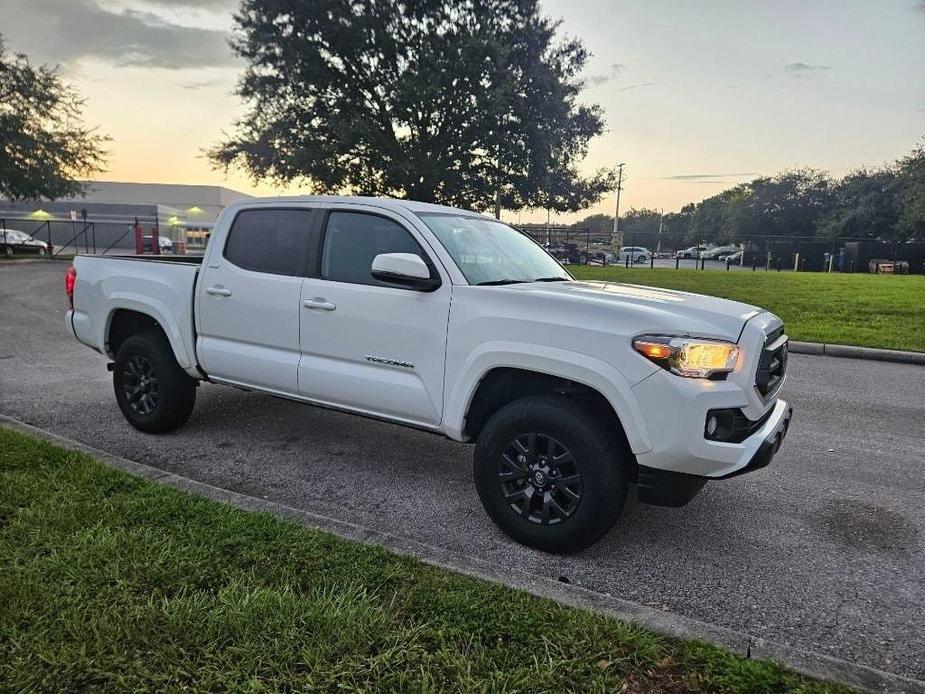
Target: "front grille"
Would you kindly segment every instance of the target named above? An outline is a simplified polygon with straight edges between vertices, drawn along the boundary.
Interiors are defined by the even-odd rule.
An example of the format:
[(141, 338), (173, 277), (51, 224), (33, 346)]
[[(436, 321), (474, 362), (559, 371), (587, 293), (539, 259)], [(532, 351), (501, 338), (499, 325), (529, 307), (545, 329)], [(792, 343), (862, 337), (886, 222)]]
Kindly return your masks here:
[(782, 325), (767, 336), (759, 362), (756, 374), (756, 388), (761, 395), (765, 396), (772, 392), (779, 386), (785, 375), (788, 355), (788, 338), (783, 331)]

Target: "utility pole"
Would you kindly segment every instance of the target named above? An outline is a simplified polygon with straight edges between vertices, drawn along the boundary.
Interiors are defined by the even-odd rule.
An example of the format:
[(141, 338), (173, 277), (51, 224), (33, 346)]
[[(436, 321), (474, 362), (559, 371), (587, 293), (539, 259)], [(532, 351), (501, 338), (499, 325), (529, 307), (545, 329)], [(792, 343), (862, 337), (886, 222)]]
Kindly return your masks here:
[(660, 211), (660, 215), (659, 222), (657, 244), (656, 255), (657, 257), (660, 253), (663, 228), (663, 216), (664, 218), (663, 207)]
[(617, 165), (618, 173), (618, 180), (616, 190), (616, 205), (613, 232), (612, 245), (618, 242), (619, 224), (620, 195), (622, 190), (623, 174), (625, 163), (622, 162)]

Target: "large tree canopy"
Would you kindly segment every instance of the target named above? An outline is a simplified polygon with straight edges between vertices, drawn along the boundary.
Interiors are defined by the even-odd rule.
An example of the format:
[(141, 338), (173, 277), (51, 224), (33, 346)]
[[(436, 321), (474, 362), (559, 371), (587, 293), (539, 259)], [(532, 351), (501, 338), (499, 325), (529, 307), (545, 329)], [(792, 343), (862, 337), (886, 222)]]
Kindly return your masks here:
[(540, 16), (537, 0), (313, 0), (242, 0), (233, 47), (249, 64), (237, 90), (249, 107), (228, 138), (208, 152), (216, 167), (241, 166), (256, 179), (304, 183), (314, 191), (400, 196), (486, 210), (498, 203), (506, 209), (543, 208), (565, 211), (585, 208), (613, 186), (610, 171), (601, 171), (587, 179), (577, 173), (576, 164), (586, 153), (589, 140), (604, 129), (600, 108), (578, 103), (587, 52), (577, 40), (557, 40), (558, 24)]
[(0, 195), (12, 200), (65, 197), (80, 193), (83, 187), (79, 179), (103, 170), (105, 153), (102, 149), (106, 139), (82, 124), (81, 117), (83, 102), (75, 91), (61, 80), (56, 69), (32, 65), (24, 54), (8, 55), (0, 35)]

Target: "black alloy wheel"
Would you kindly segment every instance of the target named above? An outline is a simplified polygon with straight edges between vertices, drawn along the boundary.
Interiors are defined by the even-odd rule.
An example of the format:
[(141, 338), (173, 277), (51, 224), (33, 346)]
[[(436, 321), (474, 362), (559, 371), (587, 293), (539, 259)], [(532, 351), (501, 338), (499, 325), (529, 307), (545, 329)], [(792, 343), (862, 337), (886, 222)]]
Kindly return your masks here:
[(159, 398), (159, 385), (157, 376), (151, 363), (148, 359), (141, 355), (136, 354), (127, 361), (123, 370), (122, 386), (125, 400), (136, 413), (142, 416), (147, 416), (154, 412), (157, 406)]
[(132, 426), (147, 433), (162, 433), (176, 429), (188, 420), (194, 408), (197, 383), (178, 364), (166, 336), (159, 330), (151, 330), (130, 336), (123, 341), (116, 351), (112, 372), (114, 391), (119, 408)]
[(529, 433), (517, 437), (510, 441), (501, 453), (498, 463), (498, 480), (504, 496), (511, 510), (530, 522), (542, 525), (554, 525), (566, 520), (577, 510), (582, 498), (582, 478), (577, 462), (567, 448), (553, 437), (537, 433)]
[(628, 488), (631, 459), (615, 430), (613, 422), (591, 403), (553, 394), (529, 396), (508, 403), (492, 415), (479, 432), (473, 459), (474, 482), (485, 510), (498, 527), (519, 543), (548, 552), (572, 553), (590, 546), (610, 530), (623, 508)]

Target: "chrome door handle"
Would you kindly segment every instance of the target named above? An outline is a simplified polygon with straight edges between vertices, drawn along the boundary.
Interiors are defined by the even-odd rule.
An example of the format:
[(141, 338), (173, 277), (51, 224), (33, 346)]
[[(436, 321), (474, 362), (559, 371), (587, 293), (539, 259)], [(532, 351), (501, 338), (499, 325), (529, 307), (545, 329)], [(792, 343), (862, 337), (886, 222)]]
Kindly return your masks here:
[(307, 299), (303, 301), (303, 306), (310, 309), (318, 309), (326, 311), (333, 311), (336, 309), (336, 305), (322, 298), (314, 298), (312, 299)]
[(219, 286), (206, 287), (206, 292), (211, 295), (223, 296), (227, 297), (232, 295), (232, 291), (223, 287)]

